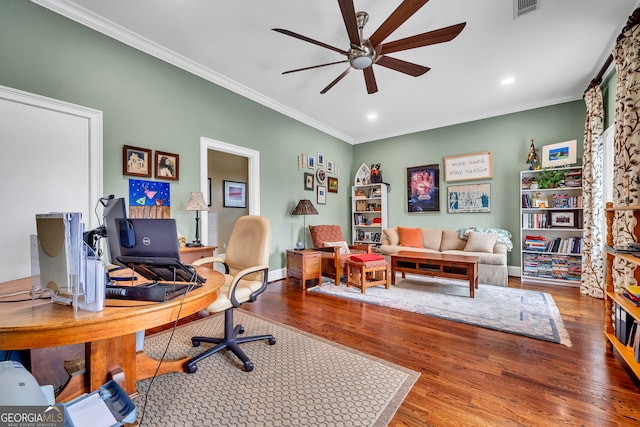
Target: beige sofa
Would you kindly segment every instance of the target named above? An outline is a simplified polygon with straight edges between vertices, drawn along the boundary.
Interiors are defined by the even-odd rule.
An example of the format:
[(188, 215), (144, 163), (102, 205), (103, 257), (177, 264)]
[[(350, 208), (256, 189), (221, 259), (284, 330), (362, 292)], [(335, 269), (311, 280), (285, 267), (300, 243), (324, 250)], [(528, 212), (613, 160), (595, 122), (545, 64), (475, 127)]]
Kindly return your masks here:
[[(508, 275), (507, 270), (507, 251), (511, 249), (511, 242), (503, 243), (498, 241), (499, 236), (495, 233), (478, 231), (470, 229), (466, 232), (466, 239), (460, 237), (459, 230), (448, 230), (436, 228), (422, 228), (422, 240), (420, 248), (415, 238), (413, 242), (406, 238), (401, 243), (401, 234), (407, 235), (407, 229), (415, 233), (415, 229), (406, 228), (399, 231), (397, 227), (383, 229), (383, 241), (378, 251), (390, 262), (390, 255), (402, 251), (411, 251), (479, 256), (478, 270), (479, 278), (479, 283), (503, 286), (507, 286)], [(407, 242), (413, 246), (406, 246)]]

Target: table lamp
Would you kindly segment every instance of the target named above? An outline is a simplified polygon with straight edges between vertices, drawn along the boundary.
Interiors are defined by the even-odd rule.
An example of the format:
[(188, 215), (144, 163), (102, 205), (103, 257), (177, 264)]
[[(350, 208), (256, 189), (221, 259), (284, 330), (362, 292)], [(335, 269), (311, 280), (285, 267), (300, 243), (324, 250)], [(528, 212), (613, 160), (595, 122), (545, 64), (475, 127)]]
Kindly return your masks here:
[(196, 211), (196, 215), (195, 220), (196, 222), (195, 239), (192, 243), (187, 243), (186, 246), (189, 247), (201, 247), (203, 246), (200, 240), (199, 223), (199, 212), (202, 211), (209, 210), (206, 203), (202, 192), (191, 192), (189, 200), (185, 206), (185, 210), (190, 211)]
[(316, 209), (309, 199), (301, 199), (297, 205), (294, 209), (291, 214), (294, 215), (303, 215), (303, 227), (304, 245), (299, 241), (297, 245), (298, 249), (302, 249), (306, 248), (306, 215), (314, 215), (318, 214)]

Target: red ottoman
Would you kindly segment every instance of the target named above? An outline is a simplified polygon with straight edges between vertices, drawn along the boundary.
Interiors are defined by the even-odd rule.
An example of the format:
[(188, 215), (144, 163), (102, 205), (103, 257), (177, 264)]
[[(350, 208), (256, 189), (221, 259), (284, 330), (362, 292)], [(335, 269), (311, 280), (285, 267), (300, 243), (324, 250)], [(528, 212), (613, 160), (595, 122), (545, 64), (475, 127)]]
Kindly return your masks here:
[(388, 290), (390, 281), (390, 268), (387, 262), (382, 256), (375, 254), (364, 254), (362, 255), (354, 255), (347, 261), (345, 274), (347, 287), (352, 286), (359, 288), (363, 294), (367, 287), (380, 285), (384, 285)]

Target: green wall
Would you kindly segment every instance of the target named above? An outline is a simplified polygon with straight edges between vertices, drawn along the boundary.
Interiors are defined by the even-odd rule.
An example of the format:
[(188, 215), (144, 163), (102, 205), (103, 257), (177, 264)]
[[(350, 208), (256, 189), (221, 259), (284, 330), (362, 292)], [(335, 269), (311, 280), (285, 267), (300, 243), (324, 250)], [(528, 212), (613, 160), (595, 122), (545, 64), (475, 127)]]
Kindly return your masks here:
[[(320, 215), (307, 217), (307, 224), (340, 224), (347, 235), (350, 228), (350, 187), (355, 169), (362, 163), (381, 162), (384, 180), (391, 184), (389, 217), (391, 225), (459, 227), (471, 226), (507, 228), (517, 240), (519, 223), (519, 171), (526, 168), (525, 161), (531, 137), (535, 137), (537, 146), (573, 139), (583, 140), (584, 102), (578, 101), (353, 146), (141, 52), (27, 1), (0, 0), (0, 84), (100, 110), (104, 113), (104, 194), (126, 196), (128, 179), (122, 175), (121, 145), (131, 145), (180, 154), (180, 181), (171, 184), (172, 216), (176, 218), (180, 232), (189, 238), (195, 234), (193, 214), (182, 210), (190, 192), (199, 189), (199, 142), (204, 137), (257, 150), (261, 153), (261, 213), (272, 220), (274, 236), (270, 264), (273, 269), (284, 267), (284, 252), (300, 239), (301, 218), (290, 216), (291, 211), (299, 199), (308, 198), (315, 202), (315, 194), (303, 190), (303, 171), (297, 168), (297, 154), (323, 152), (327, 158), (338, 163), (339, 193), (327, 193), (327, 205), (316, 205)], [(406, 167), (443, 162), (443, 157), (489, 150), (493, 155), (493, 176), (490, 181), (492, 196), (491, 214), (448, 214), (442, 196), (440, 213), (406, 214)], [(519, 265), (517, 248), (509, 257), (509, 265)], [(446, 194), (446, 184), (441, 181), (441, 194)]]
[[(520, 265), (519, 243), (519, 171), (527, 169), (526, 161), (531, 137), (535, 138), (535, 144), (539, 151), (543, 145), (575, 139), (579, 142), (578, 157), (581, 161), (585, 111), (584, 101), (581, 100), (432, 130), (354, 146), (354, 164), (380, 163), (384, 181), (390, 184), (389, 201), (389, 225), (394, 226), (398, 225), (414, 227), (439, 227), (453, 229), (473, 226), (487, 228), (503, 228), (510, 231), (514, 238), (514, 249), (509, 256), (509, 265)], [(446, 193), (448, 183), (444, 182), (444, 157), (490, 150), (492, 154), (492, 176), (491, 180), (459, 181), (451, 184), (491, 183), (491, 213), (465, 213), (447, 214)], [(440, 212), (434, 213), (409, 214), (406, 207), (407, 199), (406, 168), (429, 164), (440, 164)]]
[[(194, 214), (183, 210), (190, 192), (199, 189), (199, 138), (204, 137), (257, 150), (261, 156), (261, 213), (272, 220), (274, 238), (270, 263), (273, 269), (284, 265), (283, 252), (298, 240), (303, 221), (289, 215), (300, 198), (314, 198), (310, 192), (304, 192), (302, 171), (297, 170), (297, 155), (302, 152), (309, 153), (324, 152), (327, 158), (339, 162), (339, 178), (343, 185), (348, 182), (351, 168), (352, 146), (245, 98), (141, 52), (27, 1), (0, 0), (0, 84), (22, 90), (100, 110), (104, 113), (104, 194), (128, 195), (128, 177), (122, 176), (122, 145), (130, 145), (180, 154), (180, 181), (171, 184), (172, 216), (176, 218), (180, 232), (190, 238), (195, 234)], [(309, 217), (307, 223), (318, 221), (349, 227), (348, 214), (350, 207), (347, 192), (343, 186), (340, 193), (328, 195), (327, 205), (318, 206), (319, 217)], [(59, 153), (67, 157), (73, 153)]]

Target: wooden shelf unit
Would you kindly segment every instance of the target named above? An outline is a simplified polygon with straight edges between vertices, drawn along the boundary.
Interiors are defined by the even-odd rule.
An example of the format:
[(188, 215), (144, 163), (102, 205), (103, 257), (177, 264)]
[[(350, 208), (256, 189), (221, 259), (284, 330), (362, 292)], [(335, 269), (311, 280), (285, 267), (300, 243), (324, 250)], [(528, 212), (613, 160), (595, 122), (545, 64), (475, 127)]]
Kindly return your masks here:
[[(543, 189), (529, 187), (529, 181), (538, 177), (542, 170), (520, 171), (520, 239), (521, 281), (578, 287), (580, 283), (582, 255), (581, 246), (583, 217), (582, 192), (581, 183), (575, 179), (563, 186)], [(545, 244), (544, 250), (536, 250), (529, 246), (527, 236), (540, 236)], [(552, 223), (552, 217), (564, 216), (573, 219), (574, 227), (563, 227)], [(572, 175), (582, 177), (582, 166), (575, 166), (554, 169)], [(550, 247), (557, 238), (570, 247), (561, 250), (552, 251)], [(545, 201), (545, 206), (540, 205)]]
[(387, 210), (387, 185), (383, 183), (376, 184), (356, 185), (352, 186), (352, 240), (353, 244), (371, 244), (380, 245), (382, 241), (382, 230), (388, 227)]
[[(619, 258), (638, 266), (633, 275), (640, 284), (640, 258), (629, 254), (615, 253), (607, 248), (606, 252), (605, 300), (605, 311), (604, 334), (609, 344), (606, 350), (611, 351), (614, 347), (622, 358), (637, 377), (640, 378), (640, 363), (636, 362), (633, 348), (629, 347), (624, 343), (620, 342), (616, 336), (612, 317), (613, 311), (613, 302), (619, 305), (634, 319), (640, 323), (640, 307), (636, 306), (620, 294), (615, 291), (612, 271), (614, 259)], [(634, 232), (637, 241), (640, 241), (640, 205), (630, 206), (622, 206), (614, 207), (612, 203), (608, 201), (605, 213), (607, 230), (606, 237), (606, 245), (613, 248), (613, 219), (617, 211), (632, 211), (637, 223)]]

